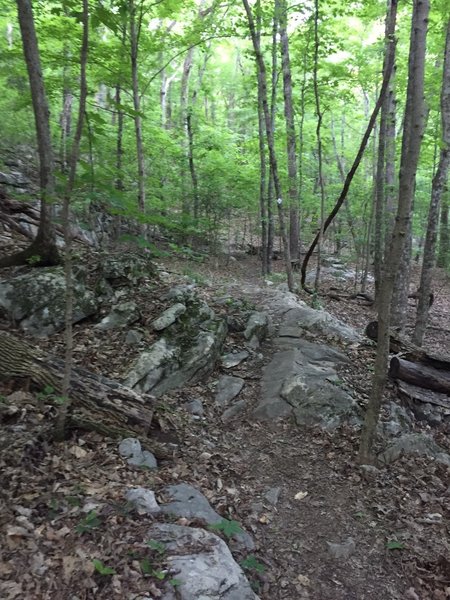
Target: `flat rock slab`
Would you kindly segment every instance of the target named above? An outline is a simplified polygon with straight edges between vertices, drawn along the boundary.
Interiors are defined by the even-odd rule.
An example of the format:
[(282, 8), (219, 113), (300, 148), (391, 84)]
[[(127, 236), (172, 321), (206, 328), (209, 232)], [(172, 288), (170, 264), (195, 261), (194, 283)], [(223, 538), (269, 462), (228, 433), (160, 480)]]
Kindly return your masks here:
[(179, 584), (175, 590), (167, 581), (161, 600), (258, 600), (240, 566), (235, 561), (226, 543), (213, 533), (200, 529), (171, 524), (155, 524), (150, 528), (148, 535), (151, 539), (163, 544), (166, 550), (165, 557), (171, 573), (178, 580)]
[(434, 440), (431, 436), (419, 433), (410, 433), (402, 436), (394, 441), (391, 446), (386, 449), (378, 458), (384, 463), (392, 463), (403, 455), (407, 455), (426, 456), (440, 463), (450, 467), (450, 455), (445, 452)]
[(226, 354), (221, 357), (221, 363), (223, 367), (227, 369), (232, 368), (240, 364), (249, 357), (249, 352), (245, 350), (240, 352), (230, 353)]
[(283, 322), (279, 330), (279, 337), (296, 338), (302, 338), (306, 331), (323, 335), (328, 338), (337, 339), (345, 343), (358, 343), (362, 341), (362, 336), (354, 329), (325, 311), (316, 310), (304, 305), (304, 307), (293, 308), (287, 311), (284, 316)]
[(215, 398), (215, 402), (221, 406), (225, 406), (240, 393), (244, 385), (244, 380), (238, 377), (228, 376), (224, 376), (219, 379), (217, 385)]

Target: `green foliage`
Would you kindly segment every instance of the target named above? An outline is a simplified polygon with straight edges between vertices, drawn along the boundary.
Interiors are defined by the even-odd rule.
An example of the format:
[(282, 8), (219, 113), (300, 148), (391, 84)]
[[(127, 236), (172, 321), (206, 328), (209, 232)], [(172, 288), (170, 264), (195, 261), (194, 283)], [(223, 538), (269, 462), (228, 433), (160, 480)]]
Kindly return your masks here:
[(250, 555), (240, 562), (240, 564), (243, 568), (247, 570), (252, 571), (259, 573), (263, 573), (265, 570), (265, 566), (260, 562), (257, 559), (254, 555)]
[(93, 566), (94, 565), (95, 569), (100, 575), (105, 576), (110, 575), (114, 575), (117, 573), (114, 569), (103, 564), (103, 562), (95, 558), (92, 562)]
[(146, 545), (157, 553), (157, 554), (162, 555), (166, 552), (166, 548), (164, 544), (163, 543), (156, 540), (150, 540), (146, 542)]
[(76, 525), (75, 529), (78, 533), (83, 534), (92, 530), (100, 526), (101, 525), (101, 521), (98, 516), (96, 511), (92, 510)]
[(209, 525), (210, 529), (222, 532), (227, 538), (231, 538), (237, 534), (244, 533), (238, 522), (233, 520), (222, 519), (220, 522), (213, 524)]
[(389, 550), (401, 550), (405, 549), (405, 545), (403, 543), (396, 540), (391, 540), (386, 543), (386, 548)]

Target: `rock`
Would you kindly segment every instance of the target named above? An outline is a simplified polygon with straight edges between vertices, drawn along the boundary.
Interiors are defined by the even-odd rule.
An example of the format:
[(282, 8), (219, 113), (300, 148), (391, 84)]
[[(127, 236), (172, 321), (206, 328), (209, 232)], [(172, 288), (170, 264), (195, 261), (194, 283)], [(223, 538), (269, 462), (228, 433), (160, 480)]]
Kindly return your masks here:
[(311, 343), (305, 340), (296, 340), (296, 348), (278, 351), (265, 369), (261, 382), (261, 399), (253, 414), (257, 419), (270, 420), (293, 415), (298, 425), (319, 425), (328, 429), (336, 427), (344, 421), (359, 422), (359, 410), (356, 403), (349, 393), (340, 386), (336, 370), (338, 364), (348, 362), (347, 356), (328, 346)]
[(281, 487), (273, 487), (271, 488), (265, 492), (264, 496), (265, 500), (274, 506), (278, 504), (279, 497), (281, 492)]
[(227, 316), (227, 323), (229, 331), (233, 333), (239, 333), (244, 331), (246, 327), (246, 325), (244, 319), (240, 317), (232, 316)]
[(253, 312), (249, 318), (244, 333), (245, 339), (249, 341), (249, 344), (252, 349), (256, 349), (265, 338), (267, 336), (269, 329), (269, 318), (266, 312)]
[[(64, 271), (62, 267), (40, 268), (8, 280), (0, 281), (0, 311), (4, 312), (7, 317), (19, 325), (22, 330), (36, 337), (45, 337), (64, 329), (65, 323), (65, 282)], [(75, 274), (74, 289), (74, 297), (73, 324), (96, 313), (98, 307), (95, 295), (85, 287), (82, 274), (80, 270)]]
[(346, 560), (354, 553), (356, 549), (356, 545), (354, 540), (350, 536), (347, 541), (343, 543), (339, 544), (327, 542), (329, 552), (333, 558), (338, 559), (342, 559)]
[(161, 600), (258, 600), (242, 570), (234, 560), (225, 542), (212, 533), (198, 528), (193, 528), (171, 524), (155, 524), (149, 530), (148, 537), (163, 544), (166, 549), (165, 559), (171, 572), (180, 583), (175, 590), (167, 581)]
[(181, 284), (183, 285), (178, 285), (173, 288), (171, 288), (165, 297), (168, 300), (175, 300), (180, 301), (187, 302), (191, 301), (195, 299), (195, 292), (196, 284)]
[(199, 416), (200, 417), (204, 415), (204, 409), (203, 404), (201, 399), (194, 399), (190, 401), (185, 403), (184, 406), (185, 410), (191, 414), (195, 416)]
[(160, 513), (161, 509), (156, 500), (154, 492), (141, 487), (133, 488), (127, 491), (126, 496), (126, 500), (135, 507), (138, 514), (150, 514), (154, 515)]
[(145, 257), (139, 254), (127, 252), (122, 254), (110, 255), (103, 257), (102, 262), (102, 276), (114, 287), (125, 285), (135, 284), (143, 278), (156, 278), (156, 267), (151, 261), (149, 257)]
[(139, 392), (150, 392), (156, 397), (160, 396), (168, 391), (189, 383), (194, 383), (205, 377), (214, 367), (221, 350), (226, 334), (226, 326), (224, 320), (217, 317), (207, 304), (201, 301), (195, 300), (188, 305), (183, 317), (183, 322), (176, 322), (166, 329), (162, 337), (158, 340), (146, 351), (140, 355), (125, 379), (125, 385), (134, 389)]
[(12, 171), (8, 173), (0, 172), (0, 184), (17, 188), (26, 188), (30, 186), (31, 182), (24, 174), (18, 171)]
[(127, 333), (125, 339), (125, 343), (129, 345), (135, 345), (139, 344), (142, 340), (143, 339), (143, 335), (141, 331), (130, 329)]
[(121, 328), (138, 320), (140, 316), (137, 304), (133, 301), (129, 301), (127, 302), (123, 302), (112, 306), (111, 311), (107, 316), (103, 318), (101, 322), (96, 325), (95, 327), (102, 330), (106, 330), (118, 328)]
[(247, 401), (242, 399), (235, 403), (223, 412), (221, 418), (223, 422), (227, 422), (243, 412), (247, 406)]
[(181, 303), (176, 303), (163, 312), (157, 319), (153, 321), (152, 326), (154, 330), (160, 331), (165, 329), (171, 325), (176, 321), (178, 317), (186, 312), (186, 306)]
[(322, 310), (316, 310), (309, 307), (305, 306), (298, 308), (293, 308), (286, 313), (278, 334), (280, 338), (303, 338), (306, 331), (313, 333), (317, 333), (329, 338), (337, 339), (345, 343), (358, 343), (362, 341), (363, 337), (356, 330), (342, 322), (327, 312)]
[(140, 441), (135, 438), (125, 438), (119, 445), (119, 452), (122, 457), (126, 459), (129, 465), (145, 467), (152, 469), (156, 469), (158, 465), (155, 456), (150, 452), (146, 450), (142, 451)]
[(221, 362), (223, 367), (227, 369), (232, 368), (240, 364), (249, 357), (249, 352), (245, 350), (244, 351), (226, 354), (221, 357)]
[[(191, 519), (201, 519), (210, 525), (220, 523), (223, 519), (211, 506), (206, 498), (202, 493), (192, 486), (184, 483), (167, 486), (164, 490), (164, 493), (171, 498), (171, 502), (161, 505), (161, 509), (164, 514)], [(252, 537), (247, 533), (243, 531), (232, 535), (233, 539), (239, 546), (251, 551), (255, 547)]]
[(431, 436), (419, 433), (406, 434), (399, 438), (386, 450), (378, 457), (382, 463), (392, 463), (403, 455), (413, 455), (426, 456), (435, 460), (438, 462), (450, 467), (450, 455), (445, 452), (434, 440)]
[(227, 404), (240, 393), (244, 385), (244, 380), (238, 377), (228, 376), (222, 376), (217, 383), (215, 399), (216, 404), (223, 406)]

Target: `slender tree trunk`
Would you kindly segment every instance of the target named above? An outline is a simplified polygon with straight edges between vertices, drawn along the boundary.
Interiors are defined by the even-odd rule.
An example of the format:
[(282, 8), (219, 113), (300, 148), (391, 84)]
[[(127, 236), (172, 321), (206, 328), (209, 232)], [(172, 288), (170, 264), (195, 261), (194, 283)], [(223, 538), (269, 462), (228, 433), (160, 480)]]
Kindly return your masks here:
[(73, 285), (72, 242), (70, 211), (70, 203), (74, 187), (86, 108), (86, 101), (88, 92), (86, 72), (89, 44), (89, 7), (88, 0), (83, 0), (83, 11), (82, 15), (83, 35), (80, 56), (80, 87), (78, 119), (69, 161), (69, 175), (63, 201), (63, 217), (65, 248), (64, 261), (66, 290), (65, 303), (65, 360), (62, 387), (62, 396), (64, 401), (60, 408), (57, 420), (56, 431), (56, 438), (60, 440), (64, 439), (70, 404), (69, 400), (73, 361), (73, 332), (72, 328), (74, 293)]
[(438, 267), (445, 268), (449, 266), (450, 250), (450, 241), (449, 218), (449, 210), (450, 206), (448, 194), (448, 190), (446, 189), (443, 195), (440, 217), (439, 236), (439, 249), (437, 263)]
[(54, 229), (51, 220), (50, 204), (54, 188), (54, 162), (49, 119), (49, 110), (45, 90), (32, 8), (30, 0), (17, 0), (18, 16), (21, 33), (24, 55), (27, 68), (35, 121), (39, 158), (40, 194), (40, 218), (37, 236), (28, 248), (18, 253), (0, 260), (0, 267), (27, 264), (32, 258), (32, 264), (36, 266), (53, 265), (57, 264), (61, 261), (56, 246)]
[[(266, 192), (267, 181), (266, 149), (264, 127), (264, 115), (262, 103), (261, 89), (258, 85), (258, 137), (259, 147), (260, 169), (260, 182), (259, 197), (261, 225), (261, 260), (262, 276), (267, 275), (270, 271), (270, 265), (268, 253), (268, 216)], [(260, 1), (258, 0), (256, 11), (257, 13), (257, 34), (260, 41), (261, 34), (261, 22)]]
[(257, 65), (258, 79), (258, 85), (261, 86), (261, 93), (266, 129), (266, 135), (269, 153), (270, 162), (272, 169), (274, 186), (277, 199), (279, 222), (281, 235), (283, 240), (284, 254), (288, 287), (290, 291), (294, 291), (294, 285), (289, 245), (285, 222), (281, 186), (279, 178), (277, 159), (275, 151), (274, 135), (268, 101), (266, 68), (259, 41), (256, 30), (252, 12), (248, 0), (243, 0), (244, 7), (246, 11), (250, 33), (252, 40)]
[(297, 159), (297, 144), (295, 127), (293, 98), (291, 69), (289, 47), (289, 42), (287, 32), (287, 4), (286, 0), (276, 0), (275, 4), (279, 19), (279, 29), (281, 48), (283, 80), (284, 102), (284, 110), (286, 125), (286, 134), (288, 177), (289, 182), (288, 193), (290, 205), (290, 217), (289, 240), (291, 257), (299, 258), (299, 215), (300, 211), (299, 207), (298, 184), (297, 178), (298, 174)]
[(414, 334), (412, 340), (417, 345), (421, 346), (425, 332), (428, 318), (433, 269), (435, 261), (437, 233), (438, 227), (439, 208), (443, 191), (447, 180), (450, 163), (450, 20), (447, 27), (441, 96), (441, 106), (442, 138), (438, 168), (433, 179), (430, 205), (428, 219), (428, 226), (426, 235), (419, 291), (419, 297)]
[(391, 301), (395, 280), (400, 264), (405, 242), (405, 236), (411, 216), (411, 210), (418, 162), (425, 121), (424, 88), (424, 80), (426, 41), (429, 9), (429, 0), (414, 0), (411, 33), (408, 72), (408, 80), (399, 182), (398, 210), (385, 270), (378, 308), (378, 343), (372, 387), (361, 437), (359, 452), (359, 459), (361, 463), (373, 462), (373, 447), (382, 399), (387, 377), (389, 349), (389, 332), (391, 320)]
[(138, 64), (138, 58), (140, 30), (142, 23), (142, 15), (137, 17), (135, 0), (129, 0), (129, 16), (131, 73), (134, 114), (134, 118), (138, 172), (138, 199), (138, 207), (141, 213), (145, 212), (146, 197), (145, 180), (146, 175), (145, 170), (145, 159), (143, 138), (141, 110), (141, 104), (139, 87)]
[(321, 110), (318, 83), (318, 64), (319, 42), (318, 31), (319, 11), (318, 0), (315, 0), (314, 23), (314, 53), (313, 76), (313, 83), (315, 104), (317, 120), (316, 131), (318, 163), (318, 182), (320, 193), (320, 225), (317, 243), (317, 263), (314, 287), (316, 293), (319, 288), (323, 239), (324, 235), (325, 203), (325, 188), (323, 176), (323, 162), (322, 143), (321, 130), (323, 115)]
[[(390, 115), (392, 100), (390, 94), (391, 82), (393, 78), (393, 68), (389, 81), (389, 88), (381, 108), (378, 147), (378, 152), (375, 185), (375, 207), (374, 214), (375, 218), (374, 237), (374, 265), (375, 287), (375, 301), (378, 301), (382, 279), (384, 254), (386, 243), (386, 200), (387, 192), (386, 188), (387, 170), (387, 159), (392, 160), (392, 153), (387, 151), (388, 124), (390, 119)], [(387, 12), (385, 28), (385, 55), (383, 69), (384, 74), (387, 68), (388, 49), (395, 31), (397, 7), (397, 3), (388, 0), (387, 5)], [(393, 171), (390, 169), (389, 174)]]

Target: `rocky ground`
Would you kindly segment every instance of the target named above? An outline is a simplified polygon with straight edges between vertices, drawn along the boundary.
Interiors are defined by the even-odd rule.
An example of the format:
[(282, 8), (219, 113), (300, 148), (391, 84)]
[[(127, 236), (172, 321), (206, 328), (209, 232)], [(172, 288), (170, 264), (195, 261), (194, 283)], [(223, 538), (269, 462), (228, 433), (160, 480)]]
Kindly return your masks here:
[[(393, 383), (388, 385), (377, 450), (392, 449), (378, 469), (357, 466), (359, 427), (369, 389), (375, 347), (360, 334), (374, 316), (371, 308), (359, 300), (321, 298), (328, 315), (315, 313), (283, 289), (281, 274), (266, 282), (259, 277), (256, 257), (243, 257), (226, 265), (160, 258), (158, 274), (114, 288), (115, 310), (111, 311), (111, 298), (75, 325), (75, 363), (118, 381), (126, 380), (159, 396), (160, 410), (171, 427), (160, 436), (173, 450), (173, 458), (154, 466), (151, 455), (94, 433), (74, 432), (64, 445), (48, 441), (56, 410), (50, 392), (2, 382), (0, 522), (3, 540), (0, 552), (0, 597), (6, 599), (169, 598), (219, 598), (226, 600), (265, 599), (406, 599), (443, 600), (450, 597), (450, 555), (449, 516), (450, 496), (448, 414), (433, 428), (400, 405)], [(427, 341), (434, 351), (447, 352), (445, 327), (449, 313), (450, 285), (446, 276), (440, 273)], [(209, 374), (207, 360), (217, 346), (198, 343), (198, 333), (221, 335), (215, 324), (225, 318), (229, 329), (214, 370)], [(27, 325), (25, 335), (47, 352), (61, 354), (64, 340), (59, 331), (47, 339), (30, 338), (37, 317), (18, 318)], [(182, 341), (187, 330), (197, 341), (196, 383), (181, 381), (192, 358)], [(341, 293), (353, 291), (351, 281), (329, 272), (323, 290), (336, 286)], [(152, 376), (129, 376), (152, 347)], [(394, 451), (406, 435), (418, 454)], [(197, 332), (189, 325), (193, 306), (201, 316)], [(203, 576), (220, 589), (215, 595), (208, 591)], [(164, 315), (167, 323), (155, 330), (154, 321)], [(175, 315), (170, 313), (176, 303), (186, 307)], [(182, 359), (184, 371), (168, 365)], [(164, 354), (154, 350), (164, 338)], [(182, 284), (181, 296), (169, 292)], [(125, 320), (108, 327), (112, 317)], [(163, 380), (177, 384), (160, 387)]]

